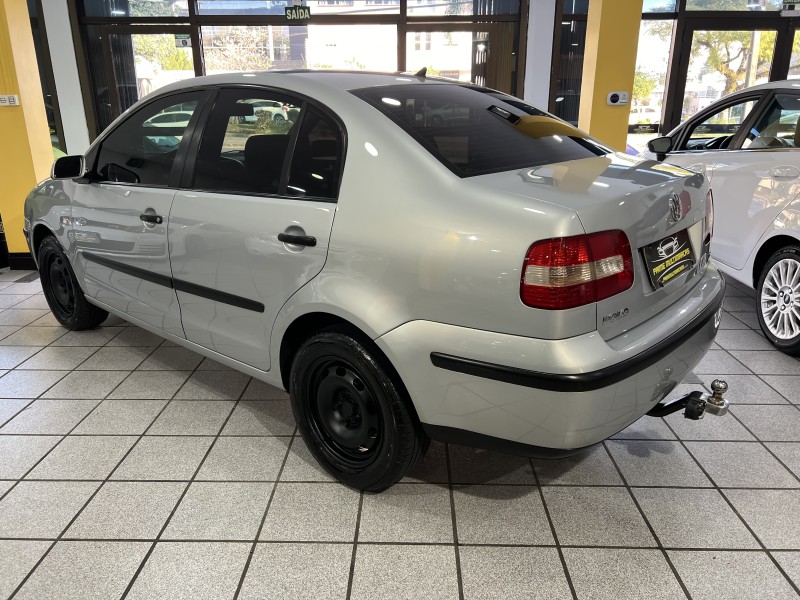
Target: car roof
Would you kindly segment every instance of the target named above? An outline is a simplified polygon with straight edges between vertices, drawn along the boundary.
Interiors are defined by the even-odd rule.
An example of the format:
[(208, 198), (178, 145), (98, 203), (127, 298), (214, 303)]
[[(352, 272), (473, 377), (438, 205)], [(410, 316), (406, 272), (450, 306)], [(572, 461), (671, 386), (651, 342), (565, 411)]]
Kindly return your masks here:
[(755, 91), (774, 89), (795, 88), (800, 89), (800, 79), (795, 79), (793, 80), (783, 80), (770, 82), (756, 85), (740, 90), (731, 93), (719, 99), (731, 97), (738, 95)]

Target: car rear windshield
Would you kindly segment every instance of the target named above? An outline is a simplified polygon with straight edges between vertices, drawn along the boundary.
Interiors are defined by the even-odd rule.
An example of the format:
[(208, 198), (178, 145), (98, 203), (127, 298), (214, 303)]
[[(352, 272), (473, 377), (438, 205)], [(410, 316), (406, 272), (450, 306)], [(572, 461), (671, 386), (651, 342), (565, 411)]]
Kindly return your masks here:
[(460, 177), (467, 177), (604, 155), (611, 151), (572, 126), (511, 96), (478, 87), (444, 83), (427, 83), (423, 85), (402, 85), (356, 89), (352, 93), (372, 105), (406, 131), (434, 156)]

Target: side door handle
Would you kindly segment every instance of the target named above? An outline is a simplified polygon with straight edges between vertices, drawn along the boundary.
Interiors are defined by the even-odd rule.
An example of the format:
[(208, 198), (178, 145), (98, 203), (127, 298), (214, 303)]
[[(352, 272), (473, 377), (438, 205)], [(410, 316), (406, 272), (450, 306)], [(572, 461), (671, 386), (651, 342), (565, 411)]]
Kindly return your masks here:
[(793, 166), (776, 166), (771, 169), (771, 177), (777, 181), (791, 181), (800, 178), (800, 169)]
[(306, 246), (312, 247), (316, 246), (317, 241), (315, 237), (312, 236), (288, 234), (283, 232), (278, 234), (278, 240), (287, 244)]
[(139, 215), (140, 220), (144, 222), (158, 224), (163, 224), (163, 217), (159, 215), (144, 213)]

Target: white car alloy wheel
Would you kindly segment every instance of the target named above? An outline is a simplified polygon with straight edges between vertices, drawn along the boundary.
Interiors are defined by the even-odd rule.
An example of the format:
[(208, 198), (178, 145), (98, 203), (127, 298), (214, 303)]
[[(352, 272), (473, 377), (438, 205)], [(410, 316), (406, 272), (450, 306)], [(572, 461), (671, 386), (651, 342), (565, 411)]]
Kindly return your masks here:
[(800, 253), (791, 248), (778, 252), (767, 264), (759, 286), (761, 322), (777, 346), (790, 352), (794, 348), (782, 348), (785, 344), (796, 345), (800, 339)]

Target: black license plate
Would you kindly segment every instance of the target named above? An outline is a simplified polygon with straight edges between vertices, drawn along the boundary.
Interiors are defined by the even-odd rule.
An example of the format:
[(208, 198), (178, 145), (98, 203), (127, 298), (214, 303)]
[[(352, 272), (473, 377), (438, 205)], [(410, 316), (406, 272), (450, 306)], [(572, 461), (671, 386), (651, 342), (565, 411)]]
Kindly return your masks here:
[(688, 273), (695, 264), (695, 258), (687, 231), (683, 230), (647, 246), (643, 249), (646, 265), (651, 282), (655, 288), (659, 288), (665, 286), (682, 274)]

